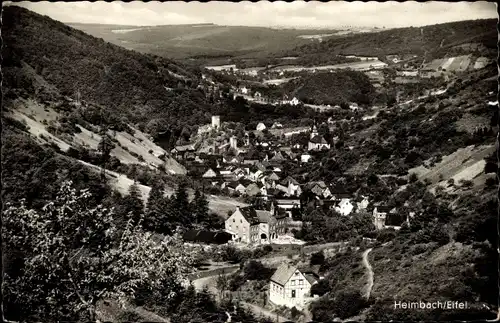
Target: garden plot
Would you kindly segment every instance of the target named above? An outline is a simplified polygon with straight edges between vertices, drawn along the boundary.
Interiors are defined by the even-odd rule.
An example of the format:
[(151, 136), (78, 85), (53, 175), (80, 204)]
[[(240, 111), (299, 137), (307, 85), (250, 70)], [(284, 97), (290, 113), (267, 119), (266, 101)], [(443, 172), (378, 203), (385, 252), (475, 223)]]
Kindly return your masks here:
[(466, 55), (467, 56), (462, 56), (454, 57), (450, 65), (447, 67), (442, 66), (442, 68), (447, 70), (448, 71), (457, 71), (459, 72), (467, 70), (471, 60), (470, 56)]

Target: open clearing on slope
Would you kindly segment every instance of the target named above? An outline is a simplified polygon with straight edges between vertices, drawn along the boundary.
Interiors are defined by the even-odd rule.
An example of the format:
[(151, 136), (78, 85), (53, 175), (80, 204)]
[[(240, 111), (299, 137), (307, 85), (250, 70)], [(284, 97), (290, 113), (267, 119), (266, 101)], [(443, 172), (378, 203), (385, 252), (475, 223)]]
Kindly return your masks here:
[[(414, 173), (418, 176), (419, 180), (429, 179), (433, 185), (439, 183), (444, 186), (448, 179), (453, 178), (455, 182), (462, 180), (473, 180), (484, 173), (484, 167), (485, 163), (484, 158), (490, 155), (495, 151), (495, 147), (492, 145), (482, 145), (476, 147), (472, 145), (465, 148), (462, 148), (447, 156), (443, 156), (442, 161), (430, 168), (426, 168), (425, 166), (419, 166), (410, 170), (409, 173)], [(440, 175), (442, 176), (442, 180), (440, 180)]]
[[(26, 124), (29, 128), (29, 132), (36, 137), (38, 141), (55, 143), (61, 150), (67, 151), (71, 145), (74, 147), (81, 146), (96, 150), (101, 139), (101, 136), (91, 129), (87, 129), (80, 125), (76, 126), (82, 131), (73, 135), (72, 138), (63, 134), (55, 136), (47, 131), (47, 127), (49, 123), (53, 123), (57, 125), (61, 114), (52, 108), (40, 104), (32, 100), (27, 100), (19, 99), (14, 102), (14, 110), (9, 113), (11, 117)], [(116, 139), (120, 144), (115, 147), (111, 152), (111, 156), (116, 156), (123, 164), (140, 164), (148, 166), (154, 169), (165, 164), (167, 173), (184, 175), (187, 173), (186, 168), (173, 159), (168, 157), (166, 162), (162, 161), (158, 156), (168, 155), (166, 151), (157, 145), (145, 134), (131, 126), (134, 132), (134, 137), (126, 132), (117, 132), (109, 131), (108, 134)], [(143, 162), (129, 152), (142, 156)]]

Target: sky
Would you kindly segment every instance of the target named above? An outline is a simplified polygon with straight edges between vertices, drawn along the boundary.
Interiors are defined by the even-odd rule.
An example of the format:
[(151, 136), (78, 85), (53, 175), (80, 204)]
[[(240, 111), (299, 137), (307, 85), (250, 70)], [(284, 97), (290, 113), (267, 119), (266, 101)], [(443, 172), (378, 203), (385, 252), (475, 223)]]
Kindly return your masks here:
[(345, 26), (390, 28), (411, 26), (415, 27), (462, 20), (493, 18), (497, 18), (496, 3), (483, 1), (473, 2), (458, 2), (454, 3), (434, 1), (422, 3), (414, 2), (346, 2), (338, 1), (324, 2), (312, 1), (308, 2), (296, 1), (288, 3), (283, 1), (236, 2), (211, 1), (206, 3), (177, 1), (165, 2), (147, 2), (135, 1), (126, 3), (117, 1), (109, 3), (100, 1), (96, 2), (23, 2), (15, 4), (65, 23), (90, 23), (141, 26), (205, 23), (214, 23), (220, 25), (258, 26), (304, 28), (332, 28)]

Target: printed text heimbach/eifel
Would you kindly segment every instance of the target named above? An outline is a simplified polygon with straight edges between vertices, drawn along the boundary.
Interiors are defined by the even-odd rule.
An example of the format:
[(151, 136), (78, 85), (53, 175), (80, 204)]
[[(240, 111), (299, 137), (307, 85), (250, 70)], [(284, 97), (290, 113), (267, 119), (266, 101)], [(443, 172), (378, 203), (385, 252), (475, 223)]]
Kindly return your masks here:
[(430, 310), (435, 309), (451, 310), (456, 309), (467, 309), (468, 307), (467, 302), (453, 301), (443, 301), (425, 302), (421, 301), (415, 302), (410, 302), (394, 301), (394, 309), (426, 309)]

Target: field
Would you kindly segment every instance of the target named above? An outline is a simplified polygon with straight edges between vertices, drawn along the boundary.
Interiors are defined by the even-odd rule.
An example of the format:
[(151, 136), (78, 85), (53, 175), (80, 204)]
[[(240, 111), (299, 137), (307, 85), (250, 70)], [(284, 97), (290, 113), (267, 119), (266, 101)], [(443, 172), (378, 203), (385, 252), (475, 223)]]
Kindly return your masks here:
[[(464, 55), (460, 56), (440, 59), (436, 59), (425, 65), (425, 70), (436, 70), (440, 69), (448, 71), (457, 72), (462, 72), (472, 68), (477, 69), (484, 68), (490, 60), (484, 57), (475, 58), (470, 55)], [(474, 64), (471, 63), (474, 62)]]
[(470, 146), (460, 149), (449, 155), (443, 157), (441, 162), (429, 168), (422, 166), (417, 167), (409, 170), (409, 173), (415, 173), (421, 181), (427, 179), (433, 184), (437, 184), (445, 186), (448, 179), (453, 178), (456, 183), (461, 180), (474, 180), (481, 176), (484, 181), (485, 180), (484, 169), (485, 163), (484, 158), (490, 155), (495, 151), (495, 147), (492, 145), (485, 145), (476, 147)]
[(366, 61), (361, 61), (357, 62), (328, 65), (317, 66), (307, 67), (295, 65), (296, 66), (283, 66), (275, 67), (270, 69), (271, 71), (282, 72), (297, 72), (306, 71), (310, 72), (315, 71), (329, 70), (342, 69), (349, 69), (361, 71), (373, 69), (378, 69), (383, 68), (387, 66), (387, 64), (378, 60), (368, 60)]

